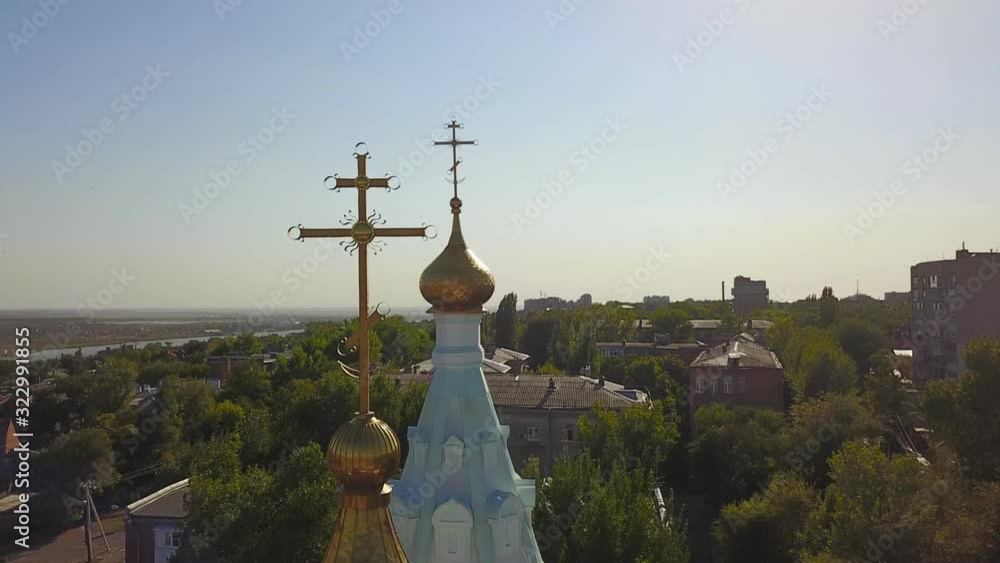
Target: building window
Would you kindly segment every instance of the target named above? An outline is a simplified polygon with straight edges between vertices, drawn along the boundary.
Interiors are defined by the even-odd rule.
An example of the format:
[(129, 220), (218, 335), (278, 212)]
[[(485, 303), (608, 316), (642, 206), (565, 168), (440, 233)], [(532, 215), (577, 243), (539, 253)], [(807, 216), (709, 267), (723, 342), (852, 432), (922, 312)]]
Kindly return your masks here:
[(163, 535), (163, 546), (177, 548), (181, 547), (181, 532), (170, 531), (172, 532), (165, 532)]
[(746, 393), (746, 376), (738, 376), (737, 381), (737, 389), (738, 393)]
[(916, 287), (920, 285), (920, 277), (915, 275), (912, 279), (912, 287)]
[(937, 288), (938, 286), (939, 276), (937, 275), (931, 275), (930, 278), (930, 287), (933, 288)]
[(711, 390), (711, 395), (716, 395), (718, 391), (718, 378), (713, 377), (710, 382)]
[(700, 394), (704, 393), (706, 388), (704, 376), (699, 376), (696, 378), (696, 382), (695, 389), (696, 387), (696, 392)]
[(527, 441), (539, 441), (539, 427), (527, 427)]
[(567, 425), (563, 427), (562, 436), (562, 440), (566, 442), (574, 442), (574, 427), (571, 425)]
[(723, 385), (724, 393), (728, 394), (732, 394), (733, 390), (733, 381), (731, 376), (725, 376), (723, 381)]
[(939, 310), (943, 309), (943, 303), (939, 301), (934, 301), (933, 304), (933, 309), (935, 310)]

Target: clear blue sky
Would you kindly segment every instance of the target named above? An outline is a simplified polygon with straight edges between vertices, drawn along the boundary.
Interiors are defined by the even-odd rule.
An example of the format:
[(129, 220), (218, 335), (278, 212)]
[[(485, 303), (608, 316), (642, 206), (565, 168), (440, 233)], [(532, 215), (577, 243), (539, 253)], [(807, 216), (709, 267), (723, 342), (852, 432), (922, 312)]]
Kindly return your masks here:
[[(464, 151), (465, 238), (497, 276), (497, 301), (504, 292), (625, 299), (628, 275), (647, 279), (627, 296), (713, 297), (738, 274), (767, 279), (773, 298), (800, 297), (832, 284), (839, 295), (853, 293), (857, 276), (865, 293), (907, 289), (910, 264), (951, 254), (964, 239), (973, 250), (1000, 247), (996, 225), (1000, 35), (1000, 4), (984, 0), (928, 0), (895, 31), (879, 30), (901, 0), (719, 0), (688, 2), (585, 0), (561, 21), (558, 1), (428, 2), (401, 0), (387, 24), (378, 24), (371, 12), (388, 9), (390, 1), (340, 2), (246, 0), (221, 16), (210, 1), (70, 1), (51, 17), (36, 16), (37, 0), (0, 3), (3, 147), (0, 151), (0, 307), (74, 307), (108, 287), (116, 269), (134, 278), (114, 299), (113, 307), (249, 307), (279, 289), (287, 306), (343, 306), (355, 303), (356, 259), (337, 253), (295, 286), (284, 274), (316, 252), (317, 242), (290, 243), (284, 233), (290, 225), (331, 226), (355, 205), (354, 193), (327, 192), (320, 181), (329, 174), (353, 175), (352, 146), (361, 139), (370, 143), (372, 173), (400, 172), (400, 161), (444, 122), (446, 112), (492, 79), (492, 93), (482, 87), (462, 134), (481, 143)], [(373, 295), (397, 306), (420, 305), (417, 277), (447, 241), (449, 187), (443, 179), (451, 157), (439, 148), (404, 179), (402, 191), (371, 193), (370, 202), (396, 227), (432, 222), (444, 231), (435, 241), (394, 240), (373, 262)], [(906, 190), (852, 243), (843, 228), (898, 178)], [(720, 195), (720, 183), (769, 137), (776, 140), (766, 162), (737, 192)], [(241, 170), (207, 207), (186, 220), (179, 209), (233, 160)], [(52, 162), (67, 163), (66, 145), (77, 146), (103, 122), (112, 128), (92, 153), (58, 179)], [(903, 163), (934, 145), (939, 128), (959, 135), (916, 182)], [(810, 90), (821, 86), (834, 93), (787, 139), (778, 121), (810, 100)], [(527, 226), (515, 219), (560, 174), (573, 180)], [(272, 124), (273, 111), (285, 109), (295, 117), (260, 152), (240, 143)], [(628, 127), (583, 169), (579, 148), (595, 141), (615, 118)], [(676, 58), (727, 8), (720, 32), (688, 64)], [(378, 33), (347, 60), (343, 50), (365, 26)], [(671, 254), (645, 276), (652, 248)], [(120, 98), (136, 89), (142, 100), (129, 107)], [(33, 34), (21, 18), (48, 20)], [(168, 76), (147, 77), (147, 66)]]

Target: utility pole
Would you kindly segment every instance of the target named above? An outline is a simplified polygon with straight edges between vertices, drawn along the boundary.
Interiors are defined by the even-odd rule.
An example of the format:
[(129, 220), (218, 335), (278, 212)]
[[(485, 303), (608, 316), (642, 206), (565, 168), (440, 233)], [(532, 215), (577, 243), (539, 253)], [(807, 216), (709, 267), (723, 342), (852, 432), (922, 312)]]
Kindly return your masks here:
[(87, 563), (93, 563), (93, 555), (91, 529), (91, 515), (92, 501), (89, 492), (90, 483), (89, 482), (84, 485), (84, 490), (86, 491), (85, 508), (85, 525), (84, 529), (85, 533), (85, 541), (87, 556)]
[(102, 523), (91, 495), (92, 486), (88, 486), (86, 489), (88, 504), (93, 515), (93, 517), (96, 521), (106, 547), (106, 552), (110, 554), (110, 545), (108, 540)]

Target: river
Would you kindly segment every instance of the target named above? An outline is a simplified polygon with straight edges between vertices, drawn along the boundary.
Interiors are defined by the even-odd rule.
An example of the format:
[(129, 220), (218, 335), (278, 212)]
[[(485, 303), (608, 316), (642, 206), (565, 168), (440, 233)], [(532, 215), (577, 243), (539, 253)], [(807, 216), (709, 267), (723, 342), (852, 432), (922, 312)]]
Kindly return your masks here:
[[(102, 345), (40, 350), (32, 350), (31, 359), (47, 359), (58, 358), (65, 354), (74, 354), (80, 349), (83, 356), (92, 356), (109, 348), (115, 349), (124, 344), (142, 348), (149, 344), (160, 343), (166, 346), (179, 346), (191, 341), (205, 342), (211, 339), (225, 337), (222, 335), (210, 335), (206, 336), (186, 337), (179, 338), (129, 342), (110, 345)], [(304, 332), (304, 328), (295, 330), (273, 331), (266, 331), (254, 333), (258, 336), (295, 334)]]

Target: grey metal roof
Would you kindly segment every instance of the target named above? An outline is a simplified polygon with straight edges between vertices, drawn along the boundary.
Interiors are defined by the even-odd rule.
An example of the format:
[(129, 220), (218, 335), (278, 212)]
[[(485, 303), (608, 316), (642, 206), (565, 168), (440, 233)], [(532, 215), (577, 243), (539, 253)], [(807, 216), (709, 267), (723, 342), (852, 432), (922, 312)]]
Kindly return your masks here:
[(498, 362), (503, 363), (511, 359), (524, 361), (531, 357), (530, 355), (510, 349), (499, 347), (494, 352), (494, 360)]
[[(596, 406), (614, 410), (622, 410), (638, 403), (625, 397), (611, 389), (596, 384), (592, 379), (572, 376), (524, 374), (517, 376), (486, 373), (484, 377), (495, 406), (548, 409), (577, 409), (588, 410)], [(429, 383), (433, 375), (425, 374), (400, 374), (395, 376), (404, 385), (416, 383)], [(556, 390), (549, 389), (550, 378), (555, 382)]]
[(734, 338), (724, 344), (713, 347), (703, 352), (692, 362), (691, 367), (727, 367), (731, 357), (739, 360), (739, 367), (747, 368), (752, 367), (782, 369), (782, 365), (775, 354), (760, 344), (741, 338)]
[[(511, 367), (499, 362), (484, 358), (482, 368), (485, 373), (507, 373), (512, 369)], [(432, 359), (428, 359), (413, 365), (415, 369), (418, 373), (433, 372), (434, 367)]]
[(133, 517), (170, 518), (184, 518), (187, 513), (183, 503), (189, 491), (189, 479), (184, 479), (133, 503), (126, 507), (126, 513)]
[[(648, 342), (624, 342), (626, 348), (659, 348), (669, 350), (673, 349), (692, 348), (702, 347), (704, 345), (697, 342), (678, 342), (666, 344), (659, 344)], [(607, 348), (622, 347), (622, 342), (599, 342), (595, 345), (600, 348)]]

